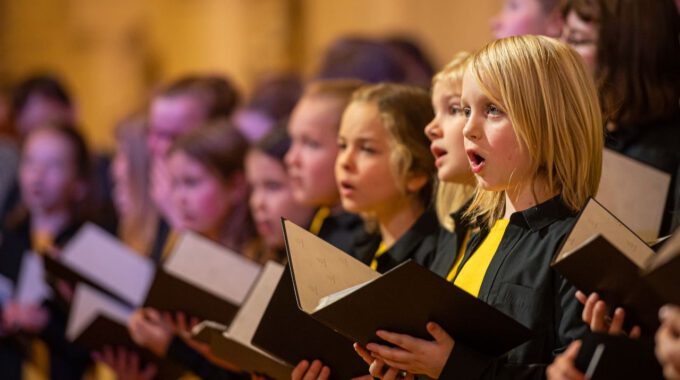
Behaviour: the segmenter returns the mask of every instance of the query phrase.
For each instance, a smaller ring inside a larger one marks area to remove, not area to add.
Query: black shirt
[[[344,211],[336,214],[332,214],[325,218],[317,235],[319,237],[343,251],[352,255],[357,239],[361,238],[365,233],[363,221],[360,217],[354,214]]]
[[[479,298],[515,319],[530,329],[533,334],[532,339],[512,350],[504,357],[488,357],[457,342],[440,377],[444,379],[477,379],[481,378],[498,379],[540,379],[545,377],[546,366],[574,340],[582,336],[589,329],[581,320],[582,307],[575,297],[575,288],[550,267],[551,260],[577,219],[577,214],[568,208],[558,196],[532,208],[512,214],[506,231],[485,275],[480,289]],[[488,234],[489,230],[485,228],[472,235],[461,265],[463,266]]]
[[[437,245],[440,228],[436,214],[433,210],[427,209],[404,234],[383,254],[377,259],[378,263],[377,272],[383,273],[410,259],[423,266],[429,266],[433,260]],[[382,240],[379,234],[373,234],[363,241],[358,243],[354,251],[354,256],[361,261],[368,265],[371,263]]]

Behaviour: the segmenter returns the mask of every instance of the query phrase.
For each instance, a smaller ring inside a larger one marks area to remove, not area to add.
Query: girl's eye
[[[315,148],[319,147],[320,144],[316,141],[312,139],[305,137],[302,140],[303,145],[304,145],[311,148]]]
[[[466,118],[469,118],[471,114],[471,110],[470,107],[463,107],[463,113]]]
[[[593,40],[585,38],[570,37],[567,39],[567,43],[573,46],[579,46],[594,45],[595,43]]]
[[[459,114],[464,111],[463,110],[459,105],[455,104],[450,106],[449,107],[449,112],[451,115],[455,115]]]
[[[277,191],[283,188],[283,184],[279,182],[275,181],[265,181],[263,185],[264,188],[269,191]]]
[[[493,116],[497,116],[501,114],[502,113],[500,109],[496,106],[492,104],[488,106],[488,114]]]
[[[186,178],[184,178],[183,183],[185,186],[190,187],[194,187],[198,185],[200,181],[196,178],[188,177]]]
[[[367,153],[371,154],[376,153],[376,151],[372,146],[368,145],[362,145],[361,148],[361,150]]]
[[[340,141],[337,145],[338,145],[339,150],[343,151],[346,147],[347,146],[345,142]]]

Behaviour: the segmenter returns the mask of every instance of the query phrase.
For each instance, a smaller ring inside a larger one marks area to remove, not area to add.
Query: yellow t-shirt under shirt
[[[377,270],[378,266],[378,260],[386,251],[387,253],[387,247],[382,240],[370,264],[370,268],[374,270]]]
[[[309,230],[313,235],[318,235],[326,218],[330,215],[331,210],[327,207],[320,207],[315,214],[310,224]]]
[[[455,279],[454,284],[474,296],[478,296],[485,274],[499,246],[506,229],[509,223],[509,219],[498,219],[482,243],[461,269],[459,274]]]

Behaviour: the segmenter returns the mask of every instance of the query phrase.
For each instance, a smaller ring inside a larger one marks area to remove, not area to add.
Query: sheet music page
[[[600,233],[604,237],[639,267],[643,268],[647,259],[653,255],[653,251],[639,238],[596,201],[591,199],[586,206],[564,244],[559,254],[558,259],[562,258],[572,252],[584,242],[596,235]]]
[[[380,274],[358,260],[290,221],[286,220],[284,222],[287,247],[289,255],[289,262],[292,267],[296,290],[302,309],[309,313],[313,313],[321,298],[353,286],[367,282],[380,277]]]
[[[79,283],[75,289],[66,330],[66,336],[70,341],[74,341],[99,315],[105,316],[125,326],[127,322],[134,310],[117,301],[109,296],[83,283]]]
[[[603,153],[603,170],[598,192],[596,199],[645,241],[652,241],[657,238],[662,220],[671,179],[670,175],[655,168],[613,151],[605,149]]]
[[[71,240],[64,249],[61,258],[62,262],[89,279],[134,305],[142,304],[153,279],[154,269],[153,263],[148,259],[139,255],[126,246],[116,238],[93,224],[87,223]]]
[[[245,302],[242,305],[234,319],[230,325],[225,335],[245,344],[249,345],[256,330],[274,292],[284,270],[284,266],[270,260],[263,269],[261,274]]]
[[[205,238],[193,233],[185,233],[179,239],[169,258],[165,262],[164,267],[167,272],[199,288],[209,292],[235,305],[241,305],[258,276],[261,269],[260,265],[245,257]]]
[[[22,304],[41,304],[43,300],[51,296],[51,289],[45,279],[45,271],[42,257],[32,252],[26,252],[23,257],[17,285],[15,297],[16,301]]]

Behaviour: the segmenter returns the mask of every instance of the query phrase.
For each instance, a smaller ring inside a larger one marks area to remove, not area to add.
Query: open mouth
[[[473,150],[469,150],[465,152],[467,153],[471,168],[472,172],[476,174],[480,172],[484,168],[485,164],[485,158],[474,151]]]
[[[352,184],[346,181],[341,181],[340,184],[340,188],[346,190],[354,190],[354,186],[350,185]]]
[[[433,155],[435,159],[437,159],[447,154],[446,150],[443,149],[433,145],[431,147],[431,152]]]
[[[341,181],[339,184],[339,189],[342,196],[347,196],[354,192],[355,188],[350,182],[346,181]]]

